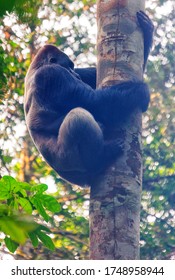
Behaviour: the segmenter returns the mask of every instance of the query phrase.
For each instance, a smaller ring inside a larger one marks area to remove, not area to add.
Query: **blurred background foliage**
[[[57,200],[61,207],[60,213],[55,213],[51,216],[48,224],[52,233],[51,237],[56,249],[52,252],[41,244],[35,249],[29,241],[18,249],[13,257],[17,259],[88,259],[88,218],[89,190],[70,185],[61,180],[56,174],[43,160],[35,148],[26,129],[23,108],[24,78],[28,67],[38,48],[46,43],[56,44],[74,60],[76,65],[83,67],[95,65],[96,59],[96,10],[95,1],[49,0],[33,0],[29,1],[17,0],[8,0],[4,1],[0,0],[0,125],[0,176],[11,175],[18,181],[36,184],[46,183],[49,187],[49,191]],[[146,4],[148,13],[155,25],[154,45],[147,67],[145,78],[151,89],[151,105],[147,113],[143,117],[143,156],[144,166],[141,223],[141,259],[166,259],[175,258],[175,128],[175,5],[174,0],[147,0]],[[7,257],[7,250],[2,242],[1,251],[1,258]],[[3,242],[3,234],[0,238]]]

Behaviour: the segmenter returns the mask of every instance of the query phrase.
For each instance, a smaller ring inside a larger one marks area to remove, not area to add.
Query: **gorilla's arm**
[[[90,67],[86,68],[75,68],[74,70],[80,77],[82,81],[90,86],[94,89],[96,89],[96,68],[94,67]]]
[[[92,104],[92,108],[90,112],[91,112],[98,121],[106,125],[115,125],[120,123],[126,120],[133,111],[138,107],[144,113],[147,109],[149,104],[150,98],[150,93],[147,84],[140,81],[135,82],[127,81],[129,82],[124,82],[104,89],[100,89],[95,91],[95,97],[94,104]]]
[[[142,82],[126,82],[103,89],[94,90],[73,75],[66,69],[56,64],[46,65],[37,70],[37,73],[34,75],[32,84],[29,95],[33,95],[38,104],[40,105],[42,111],[44,107],[44,111],[57,114],[62,115],[66,115],[71,110],[75,108],[80,107],[87,110],[94,116],[96,120],[105,124],[117,124],[127,118],[135,108],[139,108],[143,111],[146,111],[149,103],[149,91],[147,85]],[[29,103],[28,107],[30,107]],[[39,109],[37,113],[39,113]]]

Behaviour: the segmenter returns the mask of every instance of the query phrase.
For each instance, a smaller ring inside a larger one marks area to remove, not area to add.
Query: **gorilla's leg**
[[[87,170],[97,168],[98,166],[99,157],[103,152],[104,145],[103,134],[101,129],[98,124],[93,117],[89,112],[81,108],[75,108],[68,113],[65,118],[61,126],[59,131],[58,144],[60,147],[60,151],[65,154],[70,152],[72,159],[70,159],[74,164],[76,170],[76,160],[82,162],[82,166]],[[76,151],[75,156],[71,152]]]
[[[68,156],[68,161],[74,162],[75,168],[76,171],[76,160],[82,162],[82,165],[88,172],[97,173],[106,168],[117,155],[121,154],[122,150],[118,143],[114,141],[105,144],[103,137],[103,133],[100,127],[91,114],[87,111],[81,108],[75,108],[68,113],[63,122],[61,126],[59,131],[58,144],[60,146],[60,150],[62,154],[66,155],[67,152],[72,157]],[[77,151],[74,155],[71,151]]]

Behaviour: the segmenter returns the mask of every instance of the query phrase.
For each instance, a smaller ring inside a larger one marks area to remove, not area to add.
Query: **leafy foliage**
[[[55,212],[59,212],[61,210],[60,205],[55,198],[49,195],[44,193],[47,189],[47,186],[43,184],[32,186],[26,183],[18,182],[13,178],[9,176],[4,176],[0,181],[0,229],[5,235],[4,241],[9,251],[14,252],[20,244],[24,244],[28,237],[31,239],[33,246],[38,246],[38,239],[47,247],[51,250],[54,250],[54,245],[51,239],[45,232],[51,232],[48,228],[39,224],[39,223],[30,217],[33,211],[40,214],[47,223],[50,217],[47,211]]]

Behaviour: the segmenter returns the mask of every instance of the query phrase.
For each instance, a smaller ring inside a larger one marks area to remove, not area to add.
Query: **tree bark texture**
[[[90,259],[139,259],[140,219],[140,204],[141,196],[142,174],[141,135],[141,112],[135,111],[127,122],[120,127],[116,127],[110,131],[108,130],[104,131],[105,140],[122,139],[125,148],[124,155],[120,158],[102,176],[98,177],[91,188],[90,213]],[[97,74],[98,87],[103,87],[112,85],[122,81],[133,80],[137,79],[142,80],[143,76],[143,42],[142,33],[137,23],[136,12],[144,9],[144,0],[97,0],[97,18],[98,32],[97,43],[98,57]]]

